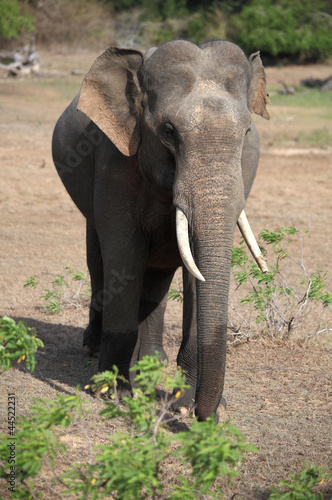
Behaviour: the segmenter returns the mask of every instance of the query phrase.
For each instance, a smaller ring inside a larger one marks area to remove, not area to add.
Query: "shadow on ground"
[[[28,318],[15,318],[16,321],[23,320],[28,327],[36,329],[38,338],[42,340],[44,344],[44,348],[37,351],[37,365],[35,370],[31,375],[35,378],[47,383],[61,392],[68,392],[62,384],[75,388],[78,386],[83,390],[84,386],[89,383],[90,378],[98,371],[98,360],[95,358],[89,358],[85,353],[82,346],[83,334],[83,328],[65,325],[60,323],[56,324],[51,323]],[[15,365],[20,369],[24,370],[23,366]]]

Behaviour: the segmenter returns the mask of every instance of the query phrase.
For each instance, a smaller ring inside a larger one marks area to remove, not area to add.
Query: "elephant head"
[[[201,420],[216,411],[222,395],[225,363],[229,282],[234,229],[239,220],[245,238],[250,229],[246,228],[244,212],[245,198],[250,187],[245,185],[242,159],[246,136],[252,125],[251,111],[269,119],[266,108],[267,98],[264,69],[258,52],[248,59],[240,48],[230,42],[212,41],[199,46],[185,41],[173,41],[165,44],[145,57],[141,52],[129,49],[110,48],[97,59],[83,81],[78,106],[106,135],[123,155],[136,157],[142,175],[153,187],[157,196],[163,197],[176,207],[178,245],[184,264],[197,279],[196,295],[197,303],[197,342],[198,370],[196,390],[196,413]],[[261,259],[255,240],[251,245],[257,258]]]

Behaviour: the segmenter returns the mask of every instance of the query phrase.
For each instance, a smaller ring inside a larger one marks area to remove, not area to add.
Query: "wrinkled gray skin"
[[[253,111],[268,119],[264,70],[258,52],[247,59],[241,49],[229,42],[215,41],[198,46],[186,41],[173,41],[149,52],[148,57],[135,50],[110,48],[96,60],[83,82],[79,98],[75,98],[60,118],[55,128],[53,140],[53,157],[60,176],[71,197],[87,220],[87,260],[91,275],[92,291],[89,325],[84,335],[84,344],[93,352],[100,348],[99,371],[117,367],[128,381],[130,361],[158,351],[166,358],[162,342],[165,309],[168,290],[176,268],[182,264],[178,249],[175,228],[175,210],[177,206],[187,215],[192,252],[196,263],[206,282],[198,281],[184,268],[183,338],[177,362],[185,371],[191,387],[179,402],[180,406],[194,406],[200,421],[219,411],[224,383],[229,282],[233,236],[238,217],[244,206],[255,176],[259,154],[258,135],[250,116]],[[120,383],[120,395],[130,391],[130,384]]]

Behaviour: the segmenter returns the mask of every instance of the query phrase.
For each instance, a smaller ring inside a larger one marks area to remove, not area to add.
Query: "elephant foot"
[[[84,351],[87,356],[90,357],[94,358],[98,358],[100,350],[100,346],[94,349],[95,348],[88,346],[90,345],[84,345]]]
[[[225,413],[226,409],[226,401],[222,396],[216,408],[213,412],[212,415],[204,405],[200,408],[196,407],[195,410],[195,416],[197,417],[198,421],[205,421],[209,416],[214,415],[217,425],[219,423]]]
[[[109,390],[105,392],[101,390],[92,390],[88,385],[86,392],[92,396],[102,399],[106,401],[121,401],[125,398],[131,398],[133,395],[131,386],[128,382],[118,381],[115,396],[113,389]]]
[[[83,346],[84,350],[87,355],[87,356],[96,358],[99,355],[101,342],[101,330],[96,328],[91,327],[91,325],[89,325],[84,332],[83,339]]]
[[[194,408],[195,404],[195,388],[191,387],[185,391],[184,394],[179,397],[175,401],[172,405],[172,410],[184,416],[191,412]],[[174,398],[177,393],[177,391],[173,391],[175,392],[173,394]]]
[[[121,401],[125,398],[132,398],[133,396],[132,387],[130,383],[122,380],[117,379],[117,384],[115,396],[113,391],[108,391],[107,393],[110,399],[115,399],[115,401]]]
[[[122,400],[125,398],[131,398],[133,395],[131,385],[127,383],[123,383],[120,387],[120,385],[118,385],[117,390],[117,399],[121,401]]]
[[[177,413],[178,413],[182,416],[188,416],[195,408],[195,391],[193,387],[191,387],[180,397],[172,404],[172,410]],[[222,397],[214,413],[215,419],[218,424],[221,421],[224,414],[225,414],[227,405],[224,397]],[[173,393],[176,394],[176,391]]]
[[[215,412],[215,418],[217,423],[219,423],[219,422],[224,414],[225,414],[227,405],[226,401],[224,397],[222,397],[217,408]]]

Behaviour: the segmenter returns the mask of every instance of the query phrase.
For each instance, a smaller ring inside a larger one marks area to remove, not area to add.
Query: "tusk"
[[[196,278],[201,281],[205,281],[205,279],[200,272],[196,265],[192,255],[189,242],[188,225],[188,221],[186,215],[178,208],[176,208],[176,228],[177,240],[180,253],[182,259],[184,264],[190,273]]]
[[[265,275],[268,271],[268,267],[266,262],[263,256],[253,233],[250,226],[247,218],[245,214],[244,210],[242,210],[237,223],[241,233],[248,247],[261,270]]]

